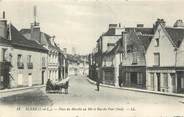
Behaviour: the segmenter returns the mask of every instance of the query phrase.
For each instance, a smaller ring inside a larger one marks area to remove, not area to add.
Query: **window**
[[[137,57],[136,53],[133,53],[133,57],[132,64],[137,64]]]
[[[184,86],[184,78],[182,76],[181,81],[181,87],[183,90]]]
[[[45,57],[42,57],[42,66],[46,66],[44,65],[46,64]]]
[[[158,47],[159,45],[159,38],[156,38],[155,41],[155,47]]]
[[[155,66],[159,66],[160,64],[160,53],[154,53],[154,64]]]
[[[33,56],[29,55],[27,57],[27,65],[28,69],[32,69],[33,68],[33,64],[31,59],[32,57]]]
[[[163,73],[163,82],[164,80],[163,84],[166,89],[168,86],[168,74],[167,73]]]
[[[104,66],[106,66],[106,59],[104,59]]]
[[[137,75],[139,76],[137,76],[138,80],[138,84],[143,84],[143,73],[139,72],[138,73]]]
[[[23,69],[24,67],[24,65],[22,61],[22,55],[20,53],[17,57],[17,65],[19,69]]]
[[[126,78],[126,84],[130,84],[130,72],[126,72],[125,74]]]
[[[28,63],[31,63],[31,55],[28,55],[27,58]]]
[[[175,86],[176,82],[175,73],[170,73],[170,74],[172,81],[172,85]]]
[[[114,58],[110,58],[111,60],[111,66],[114,66],[113,59]]]
[[[129,53],[133,52],[133,45],[128,45],[127,48],[127,53]]]
[[[3,48],[2,51],[2,58],[3,56],[2,60],[5,61],[6,61],[5,54],[7,49]]]
[[[17,58],[17,62],[20,63],[22,62],[22,55],[19,54]]]

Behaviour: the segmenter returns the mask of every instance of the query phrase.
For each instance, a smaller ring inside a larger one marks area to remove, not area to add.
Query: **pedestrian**
[[[100,89],[100,71],[98,67],[97,69],[97,80],[96,78],[97,91],[101,90]]]
[[[99,90],[100,86],[99,88],[100,84],[100,83],[98,79],[97,80],[96,84],[97,86],[97,91],[99,91]]]

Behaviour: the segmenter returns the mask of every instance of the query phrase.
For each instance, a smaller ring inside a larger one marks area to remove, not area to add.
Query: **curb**
[[[45,85],[40,85],[38,86],[25,87],[17,88],[8,89],[0,90],[0,93],[5,93],[15,91],[17,91],[29,89],[40,88],[45,87]]]
[[[184,94],[180,94],[170,93],[158,92],[146,90],[140,89],[131,88],[121,87],[117,87],[103,84],[100,84],[100,86],[107,87],[107,88],[111,88],[123,90],[134,91],[138,92],[147,93],[155,94],[168,96],[179,97],[184,98]],[[87,80],[92,84],[96,84],[96,82],[92,80],[87,77]]]

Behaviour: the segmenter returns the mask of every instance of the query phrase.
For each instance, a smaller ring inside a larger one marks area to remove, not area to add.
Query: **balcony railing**
[[[24,65],[23,62],[17,62],[17,65],[18,69],[24,69]]]
[[[29,69],[33,69],[33,63],[27,63],[27,68]]]

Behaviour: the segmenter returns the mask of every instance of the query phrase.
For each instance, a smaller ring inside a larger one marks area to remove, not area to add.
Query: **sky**
[[[184,19],[184,6],[183,8],[184,1],[180,0],[155,0],[153,1],[149,0],[143,1],[145,0],[28,0],[0,0],[0,17],[2,17],[2,11],[6,11],[6,19],[19,29],[26,28],[30,28],[30,23],[34,21],[33,18],[33,6],[36,5],[37,7],[37,19],[40,24],[41,30],[42,32],[46,32],[47,34],[56,36],[55,40],[61,47],[66,48],[69,53],[71,53],[72,47],[76,49],[77,54],[89,54],[96,45],[96,41],[102,33],[108,30],[108,25],[111,23],[121,23],[121,26],[135,26],[138,24],[144,24],[145,27],[151,27],[157,18],[162,18],[166,21],[166,25],[172,26],[177,19]]]

